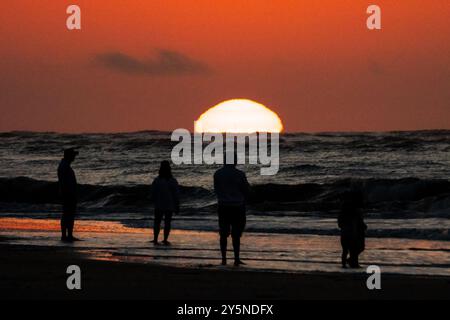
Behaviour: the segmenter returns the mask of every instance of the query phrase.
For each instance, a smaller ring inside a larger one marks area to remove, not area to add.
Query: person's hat
[[[64,150],[64,157],[76,156],[80,153],[74,148],[69,148]]]

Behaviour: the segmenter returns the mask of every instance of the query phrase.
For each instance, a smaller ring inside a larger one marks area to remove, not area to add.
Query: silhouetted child
[[[358,256],[365,250],[365,233],[367,227],[363,220],[363,217],[361,209],[363,205],[363,196],[361,192],[357,191],[349,191],[343,194],[341,211],[338,218],[338,225],[341,230],[342,262],[342,267],[346,269],[347,262],[351,268],[360,268]],[[350,255],[348,259],[346,258]]]
[[[164,239],[163,243],[167,245],[169,244],[168,239],[170,233],[172,216],[174,212],[179,213],[179,198],[178,183],[176,179],[172,176],[170,164],[168,161],[162,161],[160,165],[159,174],[154,180],[152,184],[152,197],[154,204],[154,238],[153,243],[158,245],[158,238],[162,219],[164,218]]]

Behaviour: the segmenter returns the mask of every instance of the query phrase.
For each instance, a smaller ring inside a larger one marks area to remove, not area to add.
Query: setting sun
[[[220,103],[212,107],[202,114],[195,123],[195,132],[226,132],[241,133],[264,132],[280,132],[284,129],[281,121],[277,114],[265,106],[252,100],[244,99],[232,99]]]

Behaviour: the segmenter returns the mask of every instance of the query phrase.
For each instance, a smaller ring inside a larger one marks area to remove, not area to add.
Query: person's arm
[[[151,185],[151,194],[150,198],[152,203],[155,203],[156,197],[157,188],[156,187],[156,179],[154,179]]]
[[[77,199],[78,197],[78,186],[75,173],[72,168],[71,170],[70,168],[69,176],[70,174],[70,191],[74,199]]]
[[[71,172],[71,169],[66,166],[62,166],[64,167],[61,167],[58,173],[60,191],[62,198],[66,200],[70,200],[76,197],[76,186],[74,180],[73,172]]]
[[[173,198],[175,202],[175,213],[179,213],[180,207],[179,185],[176,179],[174,179],[173,188],[172,193],[173,191]]]
[[[217,174],[216,172],[214,175],[213,181],[214,179],[213,184],[214,182],[214,192],[217,194],[218,187]]]
[[[359,211],[359,223],[362,229],[362,230],[366,231],[368,228],[368,227],[365,223],[364,221],[363,214],[360,209]]]
[[[57,170],[58,182],[58,189],[59,197],[62,197],[63,195],[63,185],[61,169],[61,165],[60,164]]]
[[[250,188],[251,188],[246,176],[244,172],[243,174],[242,185],[242,190],[241,190],[244,195],[246,199],[248,199],[250,194]]]
[[[346,216],[344,211],[342,209],[339,213],[338,218],[338,227],[341,229],[343,229],[348,221],[346,221]]]
[[[361,224],[364,231],[367,231],[368,228],[367,223],[366,225],[364,221],[361,217]]]

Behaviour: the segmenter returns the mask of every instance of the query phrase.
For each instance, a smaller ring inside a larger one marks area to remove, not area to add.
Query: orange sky
[[[193,121],[209,107],[229,98],[249,98],[264,104],[279,114],[287,131],[358,131],[450,128],[450,0],[400,0],[392,1],[328,0],[316,1],[286,0],[226,0],[166,0],[162,1],[114,0],[39,0],[16,0],[0,2],[0,131],[25,130],[76,132],[87,131],[129,131],[155,129],[193,128]],[[66,6],[77,3],[82,9],[82,31],[68,31],[65,26]],[[382,31],[366,30],[366,7],[377,3],[382,9]],[[160,66],[158,58],[169,65]]]

